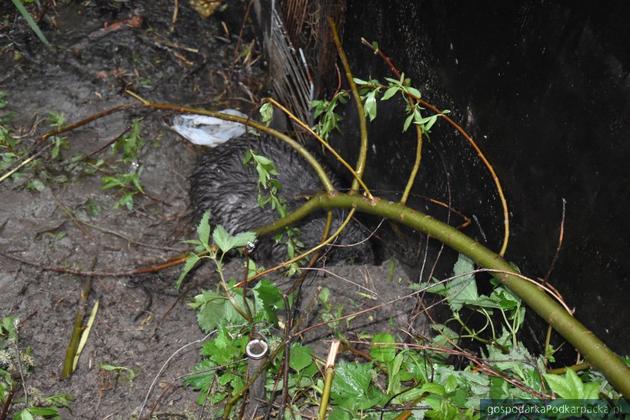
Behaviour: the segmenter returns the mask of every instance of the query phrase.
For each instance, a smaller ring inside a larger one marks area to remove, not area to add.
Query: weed
[[[132,383],[135,378],[136,378],[137,374],[134,369],[129,368],[124,366],[119,366],[103,363],[98,367],[102,370],[108,372],[113,372],[119,375],[123,375],[128,382]]]
[[[336,109],[339,104],[345,104],[347,101],[349,96],[346,91],[338,91],[330,101],[326,100],[313,100],[310,105],[313,112],[313,118],[319,120],[314,128],[314,129],[323,139],[328,140],[331,134],[334,130],[338,130],[338,125],[341,119],[336,110]]]
[[[279,181],[274,177],[278,175],[276,167],[272,160],[264,156],[256,154],[251,148],[244,157],[243,164],[250,164],[254,166],[258,175],[258,204],[262,209],[269,204],[273,210],[275,210],[280,218],[284,217],[288,214],[287,203],[277,194],[282,187]],[[303,244],[299,241],[299,229],[292,227],[286,227],[284,231],[277,234],[274,238],[277,243],[286,243],[287,249],[287,255],[289,259],[293,258],[299,249],[303,248]],[[288,275],[294,275],[299,269],[298,263],[294,263],[289,266],[287,271]]]
[[[134,206],[134,199],[137,194],[144,194],[144,192],[140,177],[142,169],[138,162],[145,142],[141,135],[141,119],[133,119],[130,131],[122,136],[112,145],[111,150],[114,155],[119,157],[119,162],[128,168],[127,172],[123,171],[111,175],[101,177],[102,189],[106,190],[113,189],[119,191],[119,198],[115,204],[115,208],[124,207],[131,211]],[[116,169],[116,165],[112,166]]]
[[[142,119],[133,119],[131,126],[130,131],[115,142],[112,147],[112,151],[121,155],[121,161],[127,164],[130,164],[138,160],[140,152],[143,147],[145,142],[141,135],[142,126],[141,125]]]
[[[51,158],[54,160],[61,159],[61,149],[69,149],[69,144],[67,138],[62,136],[53,136],[48,140],[53,143],[51,150]],[[54,129],[59,129],[65,125],[65,116],[62,114],[54,111],[49,113],[48,119],[51,127]]]
[[[73,397],[65,394],[43,395],[37,390],[31,387],[26,390],[22,381],[29,376],[34,369],[34,365],[30,349],[21,349],[19,343],[19,319],[11,316],[0,318],[0,413],[14,412],[12,419],[17,420],[25,420],[40,417],[61,419],[59,410],[68,407]]]

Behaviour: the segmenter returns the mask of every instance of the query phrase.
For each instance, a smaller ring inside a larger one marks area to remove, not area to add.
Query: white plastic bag
[[[184,115],[178,115],[173,118],[173,123],[172,128],[179,134],[193,144],[211,147],[215,147],[226,142],[231,139],[238,137],[246,133],[248,129],[245,125],[208,116],[193,114],[186,114]],[[246,118],[248,116],[234,109],[226,109],[218,112],[241,117]]]

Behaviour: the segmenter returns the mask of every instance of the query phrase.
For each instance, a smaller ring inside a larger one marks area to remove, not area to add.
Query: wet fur
[[[195,214],[195,220],[199,220],[205,211],[210,210],[210,220],[213,225],[220,224],[232,234],[253,229],[270,223],[278,219],[277,212],[268,206],[261,210],[257,202],[258,191],[257,182],[258,176],[253,165],[243,165],[242,160],[249,148],[273,160],[278,171],[277,178],[282,186],[278,194],[287,202],[288,211],[291,211],[304,204],[309,197],[322,190],[321,182],[306,162],[292,149],[280,141],[266,136],[257,137],[248,135],[230,141],[206,152],[199,158],[195,169],[191,177],[191,204]],[[326,221],[325,212],[318,212],[296,225],[300,230],[300,240],[307,249],[318,244]],[[276,244],[271,236],[260,238],[253,255],[257,259],[266,262],[277,262],[286,259],[286,244]],[[330,254],[333,260],[351,260],[357,263],[367,263],[373,260],[372,250],[369,242],[358,246],[351,247],[333,248]],[[353,244],[364,240],[370,233],[354,220],[345,230],[343,235],[336,243]],[[342,221],[344,215],[336,210],[331,234]],[[338,182],[328,171],[331,178],[338,186]]]

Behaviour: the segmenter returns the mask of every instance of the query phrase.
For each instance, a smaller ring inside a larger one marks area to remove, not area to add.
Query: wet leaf
[[[194,268],[201,258],[197,254],[191,253],[186,259],[186,261],[178,278],[176,282],[176,288],[179,289],[183,281],[190,271]]]
[[[370,408],[384,401],[385,397],[378,389],[371,385],[373,375],[375,374],[374,370],[370,364],[363,364],[344,362],[340,362],[335,369],[335,375],[331,391],[331,395],[336,404],[344,408],[354,409],[353,410]]]
[[[300,344],[295,344],[291,347],[290,358],[290,362],[289,364],[291,368],[299,372],[309,366],[313,363],[312,351],[309,347],[303,346]]]
[[[381,99],[383,101],[388,100],[399,92],[399,87],[397,86],[392,86],[386,90]]]
[[[396,355],[395,341],[393,335],[386,333],[381,333],[375,335],[372,339],[370,351],[370,355],[376,360],[380,362],[387,363],[393,361]]]

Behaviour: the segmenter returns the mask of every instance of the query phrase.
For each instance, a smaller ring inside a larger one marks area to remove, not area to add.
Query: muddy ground
[[[130,418],[142,411],[158,418],[200,418],[200,408],[195,403],[196,394],[182,385],[180,380],[198,360],[198,345],[189,346],[163,365],[180,347],[204,337],[186,303],[202,288],[213,288],[216,280],[208,266],[196,271],[180,293],[173,287],[180,270],[175,268],[141,276],[94,276],[89,307],[98,299],[101,307],[76,372],[63,382],[59,377],[85,277],[43,269],[57,267],[116,274],[169,259],[185,249],[181,241],[194,236],[188,205],[188,176],[199,151],[167,128],[170,115],[133,110],[116,113],[66,134],[70,147],[61,151],[63,160],[81,154],[107,160],[102,173],[71,172],[62,164],[49,161],[49,150],[40,156],[39,164],[20,171],[23,175],[0,184],[0,316],[19,316],[20,348],[31,348],[35,367],[24,381],[31,398],[37,391],[45,395],[65,393],[73,397],[70,410],[64,410],[63,418]],[[172,24],[174,1],[136,1],[58,2],[40,23],[55,49],[47,51],[7,2],[0,7],[3,17],[0,33],[0,91],[6,92],[8,104],[2,114],[13,113],[11,125],[15,137],[19,137],[26,151],[34,145],[38,135],[48,130],[47,113],[62,112],[70,123],[117,105],[135,102],[122,92],[128,88],[151,100],[190,104],[217,109],[232,107],[247,112],[266,87],[264,62],[249,23],[239,42],[244,5],[235,1],[209,19],[203,19],[181,1],[176,23]],[[336,267],[337,276],[321,272],[310,278],[311,289],[327,285],[349,310],[357,310],[408,293],[408,280],[394,262],[382,266]],[[135,197],[133,210],[114,207],[121,195],[101,189],[101,179],[117,159],[106,145],[125,131],[137,117],[142,119],[142,137],[147,141],[137,161],[146,194]],[[385,325],[395,309],[384,309],[363,321],[377,329]],[[133,381],[99,368],[103,363],[130,368],[138,374]],[[310,338],[324,358],[328,331],[320,330]],[[404,314],[394,317],[407,330],[413,322]],[[35,179],[42,181],[36,192],[26,187]],[[253,53],[240,55],[251,45]],[[19,391],[16,402],[25,395]]]

